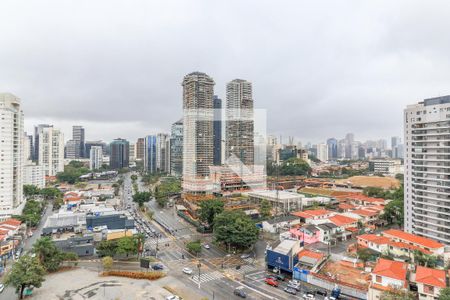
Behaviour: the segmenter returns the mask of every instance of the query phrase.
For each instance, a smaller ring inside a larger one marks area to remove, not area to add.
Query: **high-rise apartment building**
[[[52,125],[46,124],[40,124],[34,127],[34,142],[33,161],[39,162],[39,136],[43,129],[45,128],[52,127]]]
[[[103,163],[103,150],[101,146],[94,146],[90,148],[89,161],[89,166],[90,170],[97,170],[101,168]]]
[[[338,157],[338,143],[337,139],[333,138],[329,138],[327,141],[328,155],[328,160],[336,160]]]
[[[144,142],[145,147],[144,156],[143,161],[144,159],[144,170],[149,173],[155,173],[158,171],[157,168],[157,136],[153,135],[148,135],[150,136],[145,137]]]
[[[4,219],[12,214],[20,214],[23,202],[23,143],[24,139],[23,122],[23,112],[21,108],[21,103],[20,99],[13,95],[8,93],[0,93],[0,185],[0,219]]]
[[[180,120],[172,124],[171,130],[170,147],[170,171],[171,175],[176,176],[182,176],[183,158],[183,121],[181,118]]]
[[[219,166],[217,165],[221,165],[222,161],[222,101],[216,94],[213,99],[214,117],[213,129],[214,139],[214,165]]]
[[[72,127],[72,139],[75,143],[76,144],[75,153],[75,158],[82,158],[86,157],[85,153],[85,129],[81,126],[77,125]]]
[[[240,79],[235,79],[227,84],[226,91],[226,152],[225,156],[226,160],[232,156],[236,157],[245,165],[251,168],[254,164],[254,131],[252,86],[251,82]]]
[[[126,140],[121,138],[117,138],[110,143],[110,167],[113,169],[117,169],[128,168],[129,166],[129,142]]]
[[[185,76],[182,83],[183,89],[183,121],[184,125],[183,140],[183,187],[185,192],[194,193],[203,193],[211,191],[213,186],[208,186],[209,167],[213,165],[214,149],[213,118],[214,120],[213,109],[214,82],[211,77],[204,73],[198,72],[194,72]]]
[[[138,160],[142,160],[144,159],[145,145],[145,138],[138,138],[137,142],[136,143],[135,149],[136,153],[136,159]]]
[[[38,137],[39,143],[38,142],[39,147],[38,156],[39,157],[38,164],[43,167],[45,176],[55,176],[59,172],[64,172],[64,136],[62,132],[58,129],[57,129],[52,126],[40,128]]]
[[[450,116],[450,96],[431,98],[407,107],[404,112],[405,160],[404,187],[404,228],[408,232],[431,238],[450,245]]]
[[[322,143],[321,144],[317,144],[315,148],[316,148],[316,158],[320,160],[322,162],[326,162],[328,159],[328,147],[326,144]]]

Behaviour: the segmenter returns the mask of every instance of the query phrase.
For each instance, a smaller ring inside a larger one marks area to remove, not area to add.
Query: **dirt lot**
[[[98,300],[102,299],[125,300],[131,299],[142,300],[162,300],[171,293],[163,287],[168,286],[175,291],[185,299],[200,299],[201,295],[192,294],[192,291],[187,290],[185,286],[174,278],[169,276],[156,281],[130,279],[121,277],[100,277],[97,272],[79,268],[74,270],[48,275],[42,287],[34,291],[33,299],[46,300],[77,300],[81,299]]]
[[[347,179],[338,180],[335,182],[346,184],[350,183],[352,186],[357,187],[379,187],[385,189],[396,188],[400,186],[400,181],[392,177],[365,176],[354,176]]]
[[[354,268],[351,264],[345,264],[347,263],[329,261],[323,268],[320,272],[320,274],[331,276],[338,280],[355,285],[362,287],[368,287],[368,280],[367,282],[368,275],[367,273],[363,273],[362,270]]]

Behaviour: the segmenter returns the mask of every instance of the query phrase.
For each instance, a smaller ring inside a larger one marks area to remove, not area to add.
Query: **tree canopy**
[[[214,225],[214,218],[219,214],[223,212],[224,208],[224,204],[222,200],[217,198],[215,199],[209,200],[205,200],[200,202],[200,207],[198,211],[199,219],[203,222],[207,223],[209,227]]]
[[[280,175],[286,175],[305,176],[311,173],[311,168],[307,162],[301,159],[297,158],[290,158],[282,163],[280,167]]]
[[[202,249],[200,241],[193,241],[186,244],[186,250],[191,253],[195,255],[197,255],[202,252],[201,251]]]
[[[122,254],[123,255],[137,254],[139,250],[139,246],[141,237],[139,235],[135,235],[131,237],[123,237],[118,239],[112,240],[108,240],[100,242],[97,246],[96,249],[100,257],[110,256],[111,257]]]
[[[46,272],[43,266],[39,262],[37,258],[33,258],[28,255],[24,255],[17,261],[13,264],[11,270],[6,277],[5,284],[10,285],[16,288],[16,293],[18,293],[21,300],[23,297],[23,292],[26,287],[34,286],[38,288],[41,287],[42,283],[45,279],[44,276]]]
[[[40,221],[43,208],[42,202],[41,202],[31,199],[26,201],[24,208],[21,215],[14,216],[14,218],[18,219],[23,222],[32,227],[34,227],[38,225]]]
[[[260,213],[263,218],[267,218],[271,217],[271,209],[272,209],[270,204],[268,200],[264,199],[263,199],[260,204]]]
[[[32,196],[39,195],[40,190],[37,186],[33,185],[29,185],[25,184],[24,186],[23,184],[23,191],[25,196],[28,197]]]
[[[60,251],[56,246],[53,240],[49,237],[43,237],[38,239],[33,246],[32,250],[36,255],[39,261],[42,265],[47,271],[52,272],[58,270],[61,264],[66,257],[66,254]]]
[[[440,290],[440,294],[439,295],[438,300],[450,300],[450,287],[446,287],[448,288],[444,288]]]
[[[144,203],[149,202],[151,199],[151,193],[149,192],[136,192],[133,196],[133,202],[134,202],[138,203],[139,207],[143,207],[144,205]]]
[[[89,173],[90,171],[88,168],[84,167],[84,164],[80,162],[76,161],[71,161],[68,165],[64,166],[64,171],[56,174],[57,179],[61,182],[66,182],[70,184],[73,184],[79,181],[80,181],[80,176]]]
[[[239,249],[245,249],[253,245],[258,238],[259,231],[253,221],[241,211],[225,211],[216,216],[214,220],[214,237],[217,242],[225,244],[228,248],[235,247]]]

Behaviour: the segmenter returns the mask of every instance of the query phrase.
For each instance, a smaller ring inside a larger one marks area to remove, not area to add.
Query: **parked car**
[[[286,276],[282,274],[277,274],[276,276],[277,280],[284,281],[286,278]]]
[[[296,290],[296,291],[300,291],[301,289],[301,285],[299,283],[295,283],[290,281],[287,286],[288,288],[292,288]]]
[[[161,264],[154,264],[153,266],[152,264],[152,269],[155,270],[163,270],[164,268],[165,267]]]
[[[297,290],[293,288],[287,287],[284,289],[285,292],[291,294],[291,295],[295,295],[297,294]]]
[[[302,298],[308,300],[314,300],[316,299],[314,295],[312,293],[308,292],[305,294],[303,294]]]
[[[316,295],[320,295],[326,297],[327,296],[327,292],[326,291],[318,290],[316,291]]]
[[[251,255],[249,254],[243,254],[239,257],[242,259],[245,259],[250,258]]]
[[[4,284],[0,283],[0,293],[2,293],[4,289],[5,285],[4,287]]]
[[[277,281],[272,278],[266,278],[265,281],[265,283],[274,287],[278,287],[278,285],[279,285]]]
[[[206,249],[210,249],[210,248],[209,244],[204,244],[203,248],[204,247]]]
[[[241,298],[246,298],[247,296],[248,295],[244,292],[242,288],[236,288],[234,291],[234,295],[235,295]]]
[[[168,296],[164,299],[169,300],[181,300],[181,298],[179,296],[175,295],[172,295]]]
[[[188,274],[189,275],[193,273],[193,270],[189,268],[185,267],[184,269],[183,267],[183,273]]]

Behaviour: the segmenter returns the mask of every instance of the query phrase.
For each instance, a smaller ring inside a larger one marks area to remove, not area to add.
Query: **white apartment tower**
[[[252,88],[252,83],[241,79],[235,79],[228,83],[226,89],[226,134],[225,161],[234,156],[240,160],[245,165],[251,168],[254,164],[254,122]]]
[[[0,220],[12,214],[20,214],[23,202],[23,156],[23,138],[24,134],[23,127],[23,113],[21,107],[21,103],[20,99],[13,95],[8,93],[0,93]]]
[[[50,127],[41,128],[39,132],[39,165],[43,166],[45,176],[55,176],[59,172],[64,172],[64,136],[62,132],[58,129]]]
[[[321,162],[325,162],[328,161],[328,147],[326,144],[322,143],[321,144],[317,144],[316,146],[317,160],[318,158]]]
[[[100,146],[92,146],[90,149],[90,161],[89,166],[90,170],[97,170],[101,168],[102,167],[103,159],[103,148]]]
[[[405,157],[404,208],[405,213],[404,220],[404,227],[407,232],[434,239],[450,246],[450,95],[436,98],[427,99],[414,105],[410,105],[404,110]]]
[[[213,166],[214,148],[213,122],[214,118],[213,108],[214,82],[212,78],[204,73],[198,72],[194,72],[185,76],[182,83],[183,89],[183,118],[184,122],[183,131],[183,188],[186,193],[204,193],[212,191],[212,185],[208,186],[209,178],[209,167]]]

